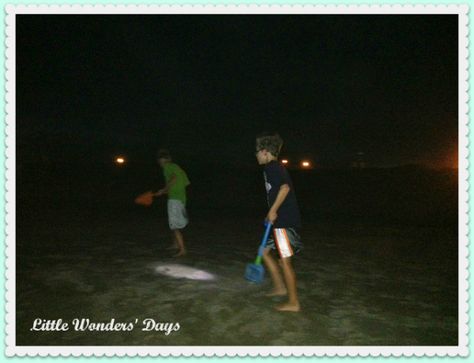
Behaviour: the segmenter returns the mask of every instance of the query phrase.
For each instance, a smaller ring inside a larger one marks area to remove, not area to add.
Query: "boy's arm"
[[[278,216],[277,212],[279,208],[284,201],[288,194],[290,190],[290,188],[288,184],[282,184],[280,188],[276,198],[267,215],[267,220],[273,224],[275,220],[276,220]]]
[[[164,194],[167,194],[169,190],[175,183],[177,179],[175,174],[173,174],[168,182],[165,186],[165,187],[159,190],[158,192],[154,193],[154,196],[160,196]]]

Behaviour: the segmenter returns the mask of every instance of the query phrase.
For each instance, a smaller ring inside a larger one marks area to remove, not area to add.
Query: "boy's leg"
[[[168,247],[166,248],[169,250],[175,249],[179,249],[178,241],[177,240],[176,235],[173,231],[173,240],[172,244]]]
[[[263,255],[263,259],[272,279],[274,287],[272,292],[266,295],[268,296],[281,296],[286,295],[287,291],[283,280],[277,263],[271,255],[271,248],[265,248]]]
[[[185,227],[188,223],[187,214],[184,205],[181,201],[169,199],[168,202],[168,212],[169,226],[173,233],[174,238],[174,242],[170,249],[178,249],[178,253],[174,257],[182,256],[186,254],[186,250],[184,246],[184,238],[182,234],[181,229]]]
[[[300,311],[300,306],[297,294],[297,290],[296,277],[291,261],[291,257],[281,258],[281,264],[286,285],[288,292],[289,301],[284,304],[276,306],[275,308],[280,311],[287,311],[296,312]]]
[[[178,252],[174,257],[184,256],[186,254],[186,250],[184,244],[184,240],[182,232],[178,229],[177,228],[174,232],[175,239],[177,243],[178,248]]]
[[[179,249],[178,240],[177,242],[176,234],[174,231],[174,219],[175,214],[173,201],[169,200],[167,202],[167,208],[168,220],[169,226],[172,232],[173,238],[172,244],[168,247],[167,248],[168,250]]]

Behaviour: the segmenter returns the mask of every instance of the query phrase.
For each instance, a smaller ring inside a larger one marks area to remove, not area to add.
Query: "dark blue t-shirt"
[[[264,172],[265,186],[267,193],[267,200],[269,208],[272,206],[275,201],[281,186],[287,183],[291,189],[285,199],[277,211],[278,216],[274,224],[275,228],[301,228],[301,221],[299,209],[291,179],[285,167],[276,161],[272,161],[264,166]]]

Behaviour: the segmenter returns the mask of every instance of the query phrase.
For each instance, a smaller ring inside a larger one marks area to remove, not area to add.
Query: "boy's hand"
[[[275,221],[278,217],[277,213],[272,210],[270,210],[267,215],[266,219],[272,224],[274,224]]]
[[[160,190],[158,191],[152,195],[156,196],[154,197],[158,197],[164,194],[163,190]]]

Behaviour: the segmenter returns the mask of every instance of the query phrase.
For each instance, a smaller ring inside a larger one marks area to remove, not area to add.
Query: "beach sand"
[[[261,286],[244,280],[245,265],[254,261],[263,230],[262,221],[252,217],[206,216],[193,215],[185,234],[189,253],[186,257],[175,259],[167,248],[172,240],[163,209],[132,209],[125,211],[111,210],[107,213],[93,213],[85,210],[51,215],[37,214],[30,228],[23,228],[18,235],[17,260],[17,345],[307,345],[311,346],[346,345],[457,345],[457,235],[442,227],[384,226],[353,222],[317,221],[305,225],[301,233],[306,249],[294,259],[302,311],[298,313],[279,313],[272,308],[283,299],[264,296],[272,288],[268,275]],[[71,323],[74,318],[100,322],[134,323],[134,330],[125,332],[60,331],[30,331],[36,318],[59,319]],[[155,266],[168,263],[184,265],[213,274],[216,278],[210,281],[175,278],[156,273]],[[179,323],[179,330],[166,334],[162,331],[142,331],[144,318],[163,323]]]

